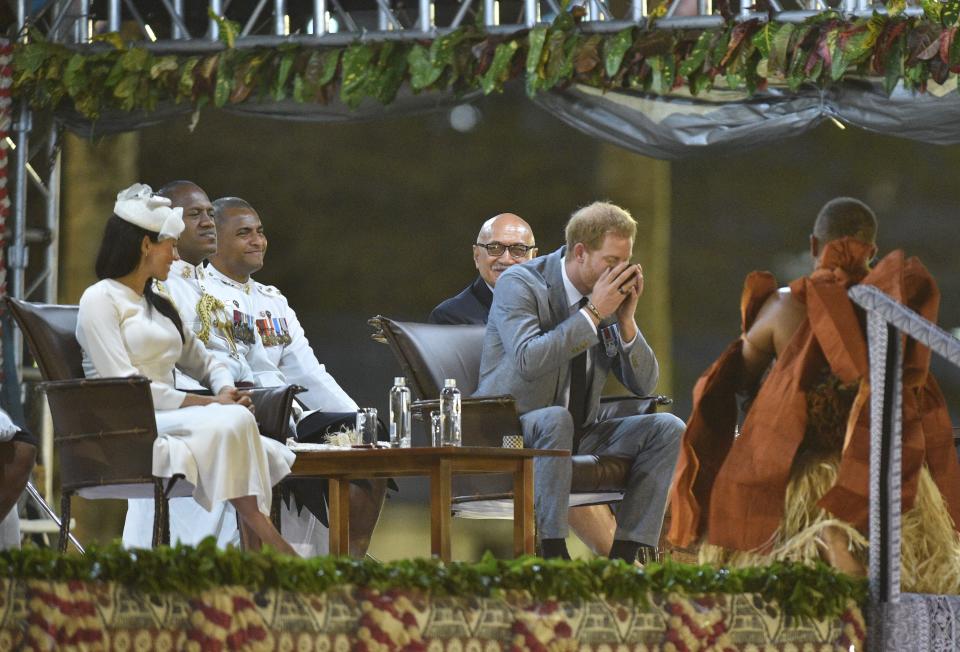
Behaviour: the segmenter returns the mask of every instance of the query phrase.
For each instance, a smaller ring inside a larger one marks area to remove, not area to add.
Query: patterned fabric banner
[[[0,581],[0,649],[45,650],[286,650],[334,652],[647,652],[741,651],[760,652],[846,652],[864,649],[865,627],[862,612],[852,601],[841,618],[818,620],[788,616],[777,606],[753,594],[689,596],[674,594],[651,596],[649,606],[599,599],[574,602],[534,601],[524,591],[504,598],[431,597],[413,592],[346,587],[321,594],[305,594],[279,590],[257,591],[229,585],[192,596],[167,593],[149,596],[113,583],[4,580]]]

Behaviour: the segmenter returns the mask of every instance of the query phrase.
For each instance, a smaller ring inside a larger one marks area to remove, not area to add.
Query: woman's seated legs
[[[289,543],[285,541],[266,515],[258,510],[256,496],[245,496],[230,500],[240,517],[242,536],[245,544],[252,550],[259,550],[263,544],[270,545],[279,552],[293,556],[297,556],[295,551]]]

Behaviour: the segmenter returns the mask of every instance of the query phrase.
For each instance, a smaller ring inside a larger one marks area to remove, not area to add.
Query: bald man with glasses
[[[536,256],[537,250],[532,229],[527,222],[515,214],[503,213],[491,218],[484,223],[473,246],[473,259],[479,275],[473,283],[455,296],[444,301],[435,308],[428,317],[429,323],[444,324],[485,324],[493,298],[493,289],[501,273],[513,265],[531,260]]]

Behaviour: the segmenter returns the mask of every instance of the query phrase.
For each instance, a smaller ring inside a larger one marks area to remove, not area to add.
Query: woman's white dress
[[[187,393],[174,388],[174,367],[178,367],[216,392],[234,384],[227,368],[210,355],[189,329],[185,329],[183,341],[174,323],[149,305],[145,298],[119,282],[107,278],[86,289],[80,301],[76,336],[83,350],[83,364],[86,377],[122,377],[140,375],[149,378],[159,434],[153,449],[153,474],[161,478],[180,474],[194,486],[193,498],[208,511],[218,502],[244,496],[256,496],[259,510],[266,515],[270,513],[272,487],[288,473],[296,456],[281,443],[261,437],[252,413],[242,406],[217,404],[181,407]]]

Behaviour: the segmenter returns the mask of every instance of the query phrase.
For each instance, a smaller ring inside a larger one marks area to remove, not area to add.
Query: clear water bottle
[[[394,377],[394,384],[389,393],[389,417],[390,443],[392,447],[401,448],[409,448],[411,444],[411,414],[410,410],[411,400],[411,391],[406,385],[405,377]]]
[[[446,379],[440,395],[440,406],[441,446],[461,446],[462,441],[461,430],[461,392],[456,388],[456,379]]]

